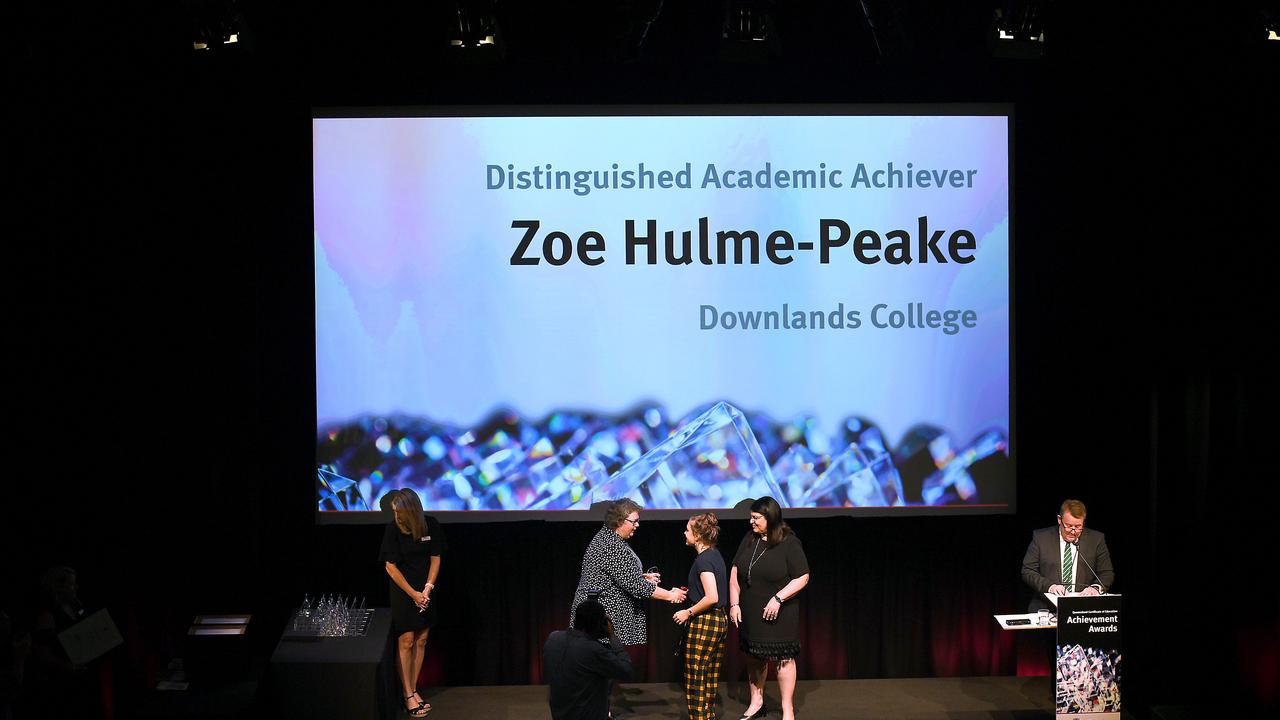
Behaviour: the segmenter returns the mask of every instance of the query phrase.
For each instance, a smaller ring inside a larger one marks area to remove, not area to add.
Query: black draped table
[[[393,703],[396,695],[394,647],[390,634],[391,617],[389,608],[374,608],[366,634],[356,637],[316,637],[286,629],[271,658],[268,680],[271,703],[281,717],[303,717],[313,720],[328,718],[396,718],[400,709]]]

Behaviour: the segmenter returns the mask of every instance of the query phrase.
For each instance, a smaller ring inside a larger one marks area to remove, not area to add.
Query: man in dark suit
[[[605,720],[609,715],[610,686],[613,681],[629,679],[632,671],[630,656],[615,632],[604,608],[598,601],[590,599],[578,605],[575,610],[572,630],[552,632],[544,646],[543,667],[545,677],[550,687],[549,698],[550,710],[554,720]]]
[[[1103,593],[1113,584],[1115,576],[1103,533],[1093,530],[1085,531],[1084,524],[1086,513],[1085,505],[1081,501],[1068,499],[1062,503],[1056,526],[1036,530],[1022,562],[1022,580],[1034,593],[1030,608],[1032,612],[1052,607],[1043,597],[1043,593],[1061,596],[1069,594],[1096,595]]]

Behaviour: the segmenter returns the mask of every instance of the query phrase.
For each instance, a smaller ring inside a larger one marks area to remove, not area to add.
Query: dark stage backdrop
[[[1053,52],[1037,63],[992,61],[984,52],[952,62],[944,50],[868,66],[829,56],[789,64],[601,63],[553,54],[506,66],[444,69],[424,61],[415,43],[394,44],[340,13],[318,28],[288,14],[258,16],[256,52],[223,60],[191,55],[178,3],[163,12],[45,3],[21,35],[10,173],[17,227],[8,237],[10,370],[4,511],[5,605],[19,617],[40,570],[54,562],[77,567],[85,602],[110,608],[126,637],[107,682],[120,706],[153,685],[169,658],[183,655],[183,631],[196,612],[251,611],[256,656],[266,657],[303,592],[385,593],[386,582],[375,562],[379,527],[315,527],[312,263],[309,120],[311,105],[632,103],[1009,102],[1015,104],[1014,411],[1018,440],[1019,514],[995,518],[831,519],[796,522],[815,569],[805,602],[804,677],[1005,674],[1022,666],[989,614],[1022,607],[1017,566],[1032,529],[1050,524],[1062,497],[1078,496],[1089,504],[1088,525],[1107,531],[1126,601],[1125,704],[1280,700],[1276,597],[1258,590],[1272,577],[1274,451],[1274,296],[1277,65],[1232,44],[1226,27],[1205,28],[1206,17],[1107,16],[1115,31],[1099,34],[1096,14],[1081,5],[1059,30]],[[452,548],[441,581],[442,624],[428,646],[432,682],[476,684],[537,681],[537,653],[547,630],[565,623],[580,554],[595,525],[516,524],[448,526]],[[643,523],[635,547],[672,580],[688,566],[675,523]],[[667,607],[654,606],[649,678],[668,677],[673,665]],[[726,551],[742,536],[741,520],[726,522]]]
[[[803,543],[812,569],[810,585],[800,594],[803,653],[798,667],[802,678],[969,676],[1014,674],[1018,666],[1012,634],[1001,631],[991,616],[994,612],[1019,611],[1027,604],[1016,579],[1026,540],[1014,531],[1017,522],[1008,518],[828,519],[803,519],[791,523]],[[600,525],[579,523],[517,522],[444,526],[451,546],[435,596],[443,620],[431,637],[425,676],[439,684],[520,684],[542,682],[540,649],[550,631],[567,627],[570,604],[579,574],[581,552]],[[388,586],[375,560],[381,527],[320,527],[339,553],[327,555],[327,585],[337,592],[369,591],[384,605]],[[682,544],[683,522],[644,520],[631,544],[645,565],[659,565],[666,586],[685,583],[694,552]],[[639,680],[677,680],[681,662],[673,655],[678,629],[670,618],[677,606],[655,601],[649,604],[649,652]],[[746,517],[723,521],[722,549],[729,560],[746,530]],[[744,675],[736,630],[730,630],[726,674],[734,679]],[[1047,650],[1032,659],[1045,671]]]

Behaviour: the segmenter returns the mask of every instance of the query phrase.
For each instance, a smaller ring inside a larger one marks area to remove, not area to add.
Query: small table
[[[395,669],[394,649],[390,635],[391,617],[390,608],[374,608],[365,636],[354,637],[309,637],[286,629],[271,658],[268,679],[272,701],[282,717],[305,717],[309,720],[328,718],[369,718],[398,716],[398,707],[391,703]]]

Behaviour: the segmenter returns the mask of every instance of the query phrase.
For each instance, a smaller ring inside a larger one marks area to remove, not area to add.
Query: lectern
[[[1057,631],[1055,660],[1055,710],[1057,720],[1121,720],[1121,595],[1101,595],[1097,596],[1079,596],[1049,597],[1057,606]]]

